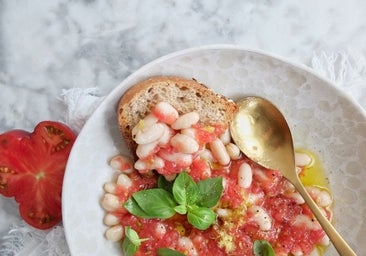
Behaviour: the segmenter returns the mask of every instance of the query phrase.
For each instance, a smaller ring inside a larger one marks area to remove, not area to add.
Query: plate
[[[355,251],[359,253],[366,251],[366,200],[366,117],[365,112],[350,98],[344,94],[330,82],[316,75],[311,69],[291,63],[276,56],[231,45],[212,45],[180,51],[160,58],[144,66],[128,77],[108,95],[85,124],[74,145],[68,162],[64,180],[62,203],[63,220],[67,241],[72,255],[120,255],[118,244],[108,241],[103,237],[106,227],[103,223],[104,210],[100,207],[100,201],[103,195],[103,184],[112,179],[114,173],[108,164],[111,157],[119,153],[129,154],[118,130],[116,109],[120,96],[133,84],[151,76],[162,75],[173,75],[194,78],[233,100],[237,100],[248,95],[256,95],[264,97],[276,104],[286,117],[293,134],[295,147],[308,149],[320,157],[328,176],[335,203],[334,212],[336,228],[344,237]],[[335,249],[331,246],[324,255],[336,255]]]

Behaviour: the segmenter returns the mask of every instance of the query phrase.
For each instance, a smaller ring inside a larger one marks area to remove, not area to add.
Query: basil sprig
[[[123,239],[121,247],[122,247],[123,255],[128,256],[133,256],[138,250],[142,242],[147,240],[146,238],[144,239],[140,239],[136,231],[134,230],[129,226],[128,225],[125,229],[125,238]]]
[[[182,215],[187,214],[187,218],[188,222],[198,229],[205,230],[215,222],[216,218],[216,214],[211,208],[216,205],[222,195],[223,187],[222,177],[209,178],[196,183],[188,173],[182,171],[173,182],[169,182],[161,175],[158,180],[158,188],[143,190],[134,193],[130,199],[124,203],[124,207],[133,215],[143,218],[157,218],[166,219],[171,217],[177,213]]]
[[[254,243],[253,248],[253,252],[255,256],[275,256],[274,250],[273,249],[271,245],[268,241],[264,240],[255,240]]]

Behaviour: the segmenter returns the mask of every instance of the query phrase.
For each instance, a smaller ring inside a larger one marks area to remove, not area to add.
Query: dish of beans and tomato
[[[322,255],[323,250],[329,245],[329,240],[300,195],[288,181],[278,171],[265,169],[247,158],[232,141],[228,127],[224,124],[201,124],[198,113],[192,112],[181,115],[168,103],[161,102],[132,130],[132,136],[137,144],[136,154],[139,159],[134,162],[127,156],[121,155],[111,156],[110,166],[117,174],[116,178],[104,184],[104,194],[101,204],[105,210],[104,223],[106,227],[105,238],[122,244],[121,255],[167,255],[164,251],[181,255],[254,255],[254,244],[259,241],[268,243],[276,255]],[[307,190],[328,218],[332,219],[332,197],[327,187],[316,178],[307,180]],[[296,165],[300,178],[305,177],[317,159],[309,151],[299,149],[296,153]]]

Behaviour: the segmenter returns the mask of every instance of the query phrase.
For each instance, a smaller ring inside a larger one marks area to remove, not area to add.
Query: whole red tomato
[[[0,193],[7,197],[14,197],[19,204],[19,210],[22,217],[27,223],[38,229],[47,229],[57,224],[62,219],[61,212],[61,193],[64,173],[68,157],[76,137],[72,130],[62,123],[51,121],[43,121],[38,124],[32,133],[22,130],[14,130],[6,132],[0,135]]]

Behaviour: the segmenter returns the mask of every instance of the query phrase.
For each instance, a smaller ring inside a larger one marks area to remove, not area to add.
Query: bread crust
[[[224,125],[228,125],[237,109],[237,105],[231,100],[214,92],[206,86],[193,79],[189,79],[173,76],[159,76],[149,78],[134,85],[125,92],[120,99],[117,110],[118,125],[121,133],[131,153],[135,156],[136,144],[132,138],[132,129],[140,120],[150,113],[151,109],[159,102],[164,101],[169,103],[177,109],[180,115],[188,112],[195,111],[199,113],[200,118],[200,122],[207,124],[215,124],[219,123]]]

